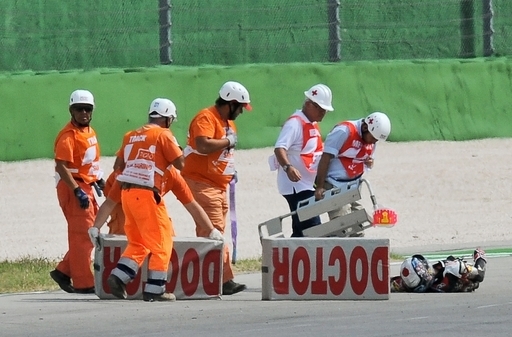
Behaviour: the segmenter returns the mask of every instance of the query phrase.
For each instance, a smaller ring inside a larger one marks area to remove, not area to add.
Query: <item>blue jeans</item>
[[[302,231],[308,228],[321,224],[321,221],[319,216],[314,217],[300,222],[297,215],[295,213],[292,217],[292,233],[291,237],[303,237]],[[291,212],[296,211],[298,203],[311,197],[314,196],[314,191],[307,190],[299,192],[295,192],[292,194],[286,195],[282,195],[288,203]]]

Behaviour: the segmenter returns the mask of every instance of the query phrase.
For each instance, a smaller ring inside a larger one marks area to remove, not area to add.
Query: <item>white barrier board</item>
[[[384,300],[389,299],[389,239],[338,238],[262,238],[262,300]]]
[[[223,253],[223,242],[200,238],[184,238],[174,237],[173,249],[169,265],[169,273],[165,291],[174,293],[178,299],[204,299],[220,297],[222,285]],[[102,299],[114,299],[106,280],[115,267],[121,255],[127,244],[126,235],[102,235],[100,239],[102,250],[95,250],[94,270],[96,295]],[[126,288],[128,299],[141,299],[143,287],[147,278],[147,257],[134,280],[127,284]]]

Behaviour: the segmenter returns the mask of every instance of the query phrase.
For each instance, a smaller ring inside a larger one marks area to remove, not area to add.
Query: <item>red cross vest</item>
[[[361,175],[364,173],[364,160],[371,156],[373,154],[375,146],[374,144],[365,144],[354,123],[349,121],[338,123],[338,126],[343,125],[347,126],[349,133],[348,138],[341,148],[338,154],[338,158],[345,169],[350,179]]]
[[[308,123],[302,118],[298,116],[292,116],[288,119],[297,118],[301,123],[302,127],[303,141],[300,156],[303,162],[306,169],[311,172],[316,172],[316,166],[319,159],[323,151],[323,142],[321,137],[321,133],[319,127],[317,123]]]

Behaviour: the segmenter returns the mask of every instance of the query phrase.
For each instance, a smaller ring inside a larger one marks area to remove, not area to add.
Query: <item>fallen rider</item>
[[[473,254],[473,263],[469,263],[462,258],[456,258],[450,255],[446,259],[440,260],[431,265],[428,260],[418,253],[404,260],[400,268],[400,275],[392,277],[390,280],[391,292],[414,292],[418,293],[433,292],[442,292],[446,293],[461,292],[471,292],[476,290],[484,279],[486,268],[486,262],[485,251],[477,247]]]

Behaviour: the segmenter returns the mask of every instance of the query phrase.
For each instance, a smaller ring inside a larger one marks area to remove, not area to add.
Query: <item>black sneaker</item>
[[[95,287],[91,287],[89,288],[80,288],[82,289],[75,288],[75,293],[80,294],[94,294],[95,292]]]
[[[176,301],[176,296],[172,293],[152,294],[154,293],[143,292],[143,300],[148,302],[163,301],[173,302]]]
[[[232,280],[225,282],[222,287],[222,295],[232,295],[242,291],[246,289],[246,285],[244,284],[237,283]]]
[[[127,299],[126,286],[117,276],[113,275],[111,275],[107,278],[107,282],[110,288],[112,294],[116,297],[122,299]]]
[[[76,291],[75,290],[71,284],[71,280],[69,276],[66,275],[58,270],[54,269],[56,270],[51,271],[50,274],[51,278],[57,283],[62,290],[68,293],[73,293]]]

